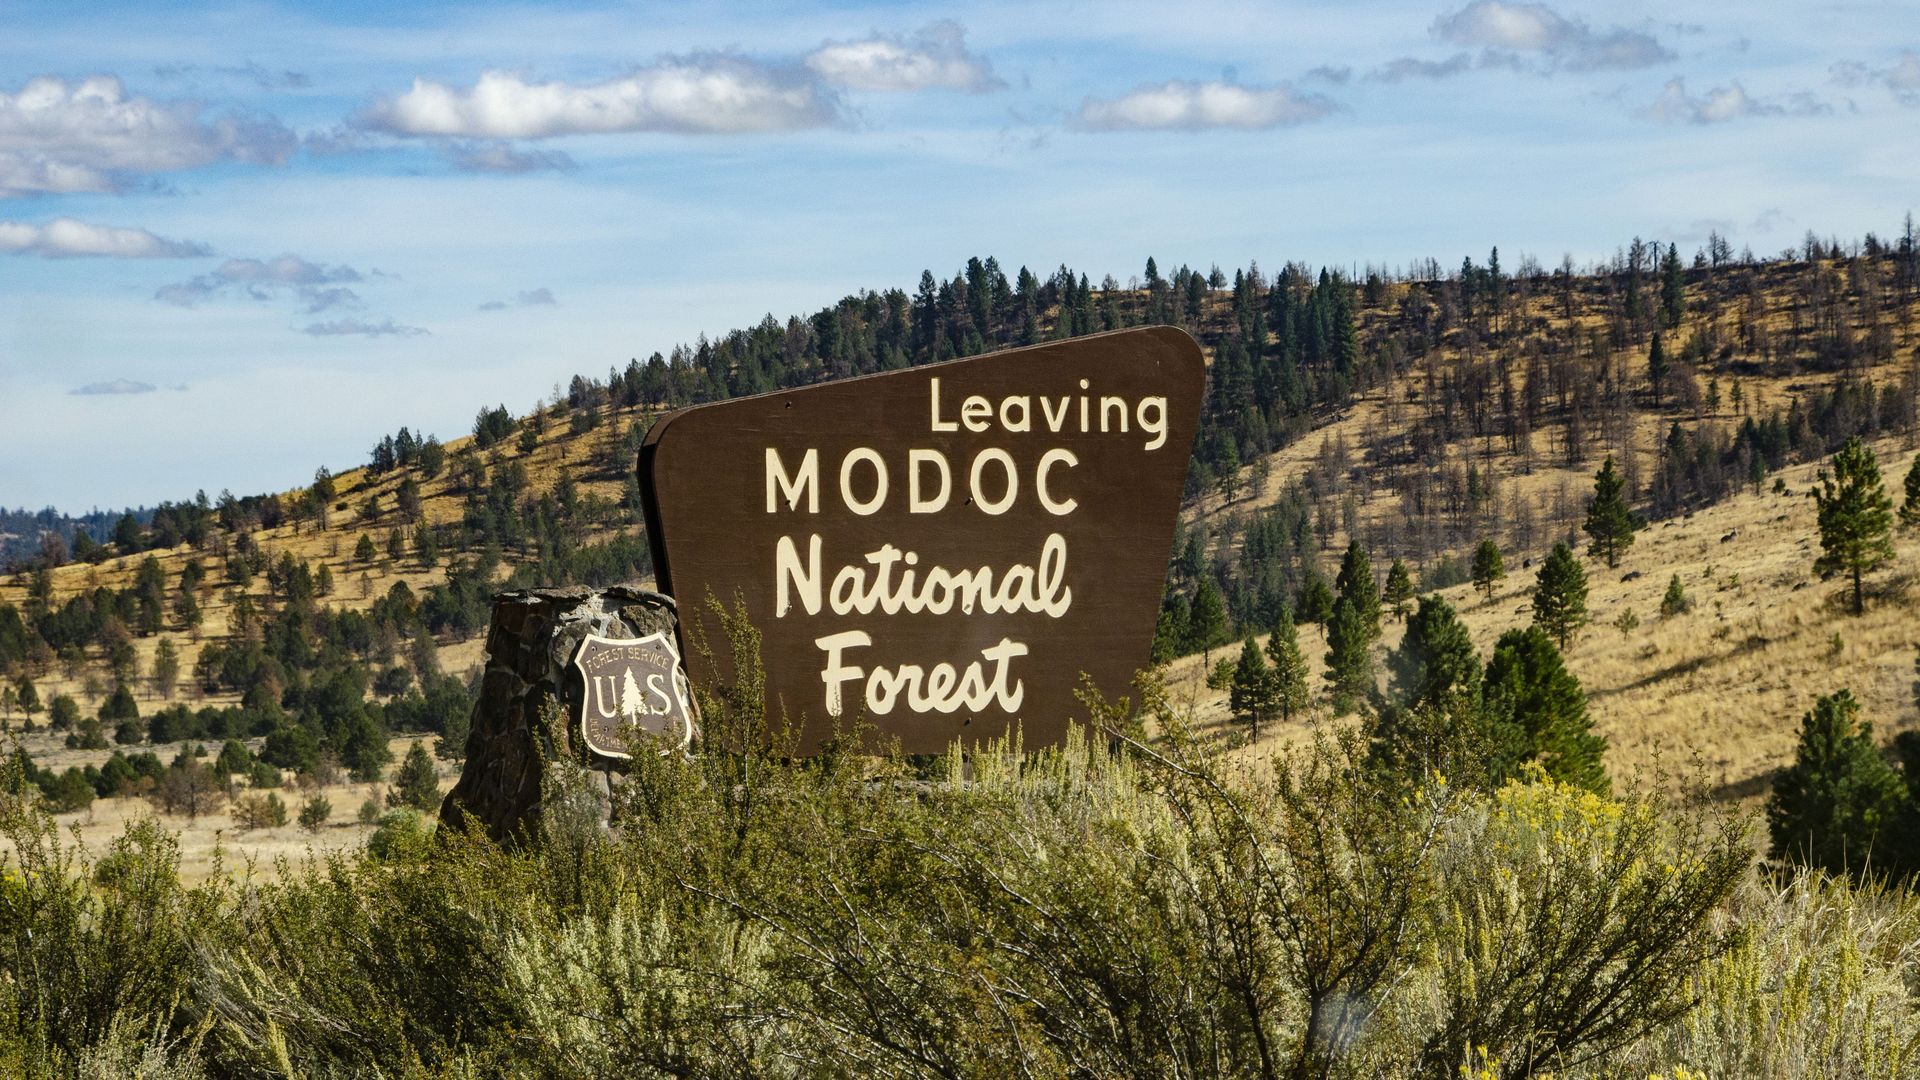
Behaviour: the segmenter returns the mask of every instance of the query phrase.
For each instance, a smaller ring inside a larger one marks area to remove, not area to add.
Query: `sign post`
[[[640,453],[640,476],[658,585],[677,600],[682,621],[701,620],[709,641],[721,640],[706,598],[741,604],[761,636],[770,717],[786,712],[808,750],[832,733],[836,721],[863,717],[908,753],[940,753],[956,739],[978,742],[1019,726],[1028,745],[1050,744],[1064,736],[1083,672],[1112,694],[1147,664],[1204,386],[1205,362],[1196,343],[1179,329],[1156,327],[1111,333],[685,409],[654,425]],[[703,669],[726,659],[688,656],[694,682],[727,674]]]

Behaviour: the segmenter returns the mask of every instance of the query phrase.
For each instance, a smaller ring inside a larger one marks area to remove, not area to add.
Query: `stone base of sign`
[[[674,634],[677,620],[672,599],[661,594],[617,586],[601,590],[576,587],[502,593],[494,599],[481,692],[473,710],[462,775],[441,806],[441,822],[454,828],[483,827],[498,842],[511,843],[536,828],[543,808],[554,799],[573,797],[580,785],[567,782],[567,777],[592,776],[590,790],[599,797],[598,817],[606,821],[622,763],[591,752],[574,717],[581,692],[580,677],[569,665],[587,635],[637,639],[663,630]]]

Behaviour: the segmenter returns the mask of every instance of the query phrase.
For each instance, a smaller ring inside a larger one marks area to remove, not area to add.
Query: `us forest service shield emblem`
[[[593,753],[610,758],[628,759],[629,732],[637,730],[664,753],[689,746],[695,726],[689,683],[670,632],[664,630],[638,639],[614,639],[590,634],[582,642],[572,664],[583,676],[579,723],[586,744]]]

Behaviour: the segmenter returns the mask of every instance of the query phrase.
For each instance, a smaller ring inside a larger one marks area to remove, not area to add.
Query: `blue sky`
[[[1451,267],[1498,244],[1505,262],[1603,259],[1635,235],[1697,247],[1712,228],[1764,254],[1804,235],[1892,234],[1920,191],[1920,18],[1903,2],[1829,5],[1412,0],[1373,4],[798,4],[14,4],[0,10],[0,504],[73,510],[295,487],[319,465],[347,468],[401,424],[454,438],[484,403],[524,412],[562,380],[760,319],[813,310],[859,288],[912,287],[923,267],[948,276],[974,253],[1043,273],[1060,264],[1125,281],[1153,254],[1162,265],[1407,264],[1430,256]]]

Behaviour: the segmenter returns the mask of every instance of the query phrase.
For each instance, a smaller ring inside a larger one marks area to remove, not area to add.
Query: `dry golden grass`
[[[249,871],[272,877],[280,860],[292,862],[363,844],[375,828],[357,819],[362,805],[370,799],[383,803],[392,774],[415,741],[426,741],[430,752],[434,739],[406,737],[393,740],[394,761],[386,778],[371,784],[345,782],[313,787],[289,785],[274,791],[287,805],[289,824],[276,828],[245,830],[235,821],[233,803],[223,799],[218,810],[192,818],[178,814],[161,814],[149,800],[137,796],[97,799],[89,809],[56,817],[66,834],[89,851],[98,853],[132,821],[154,816],[179,839],[182,876],[185,881],[199,882],[221,871],[237,874]],[[111,751],[67,751],[55,737],[44,732],[20,737],[20,743],[39,765],[60,770],[104,762]],[[311,832],[296,823],[302,805],[316,793],[331,802],[331,815],[325,826]],[[458,765],[433,758],[444,792],[459,773]],[[166,758],[178,750],[176,745],[154,749]],[[6,859],[9,844],[0,839],[0,862]],[[240,783],[236,799],[252,792]],[[219,745],[207,743],[208,754],[216,753]],[[257,751],[261,740],[245,740]]]
[[[1850,688],[1883,744],[1899,731],[1920,728],[1914,693],[1916,653],[1920,650],[1920,530],[1896,533],[1896,561],[1868,578],[1870,601],[1865,615],[1851,615],[1842,580],[1822,581],[1810,570],[1819,549],[1814,505],[1808,495],[1818,462],[1782,470],[1788,493],[1737,496],[1685,518],[1656,523],[1642,532],[1616,571],[1595,559],[1583,559],[1590,583],[1590,624],[1570,649],[1567,663],[1586,688],[1596,729],[1608,739],[1608,767],[1618,779],[1658,782],[1661,769],[1706,783],[1720,797],[1748,803],[1765,795],[1771,775],[1792,760],[1800,718],[1820,695]],[[1503,631],[1530,623],[1533,574],[1514,561],[1489,602],[1468,584],[1439,591],[1461,614],[1484,657]],[[1225,733],[1231,725],[1225,694],[1206,690],[1201,657],[1188,657],[1172,666],[1175,701],[1191,706],[1203,730]],[[1673,574],[1678,574],[1694,608],[1670,619],[1659,616],[1661,599]],[[1263,729],[1262,747],[1300,740],[1323,715]],[[1915,457],[1889,440],[1876,445],[1884,476],[1901,477]],[[1299,639],[1318,681],[1326,647],[1320,628],[1302,626]],[[1397,645],[1402,628],[1388,621],[1380,654]],[[1623,633],[1612,624],[1630,610],[1639,627]]]

